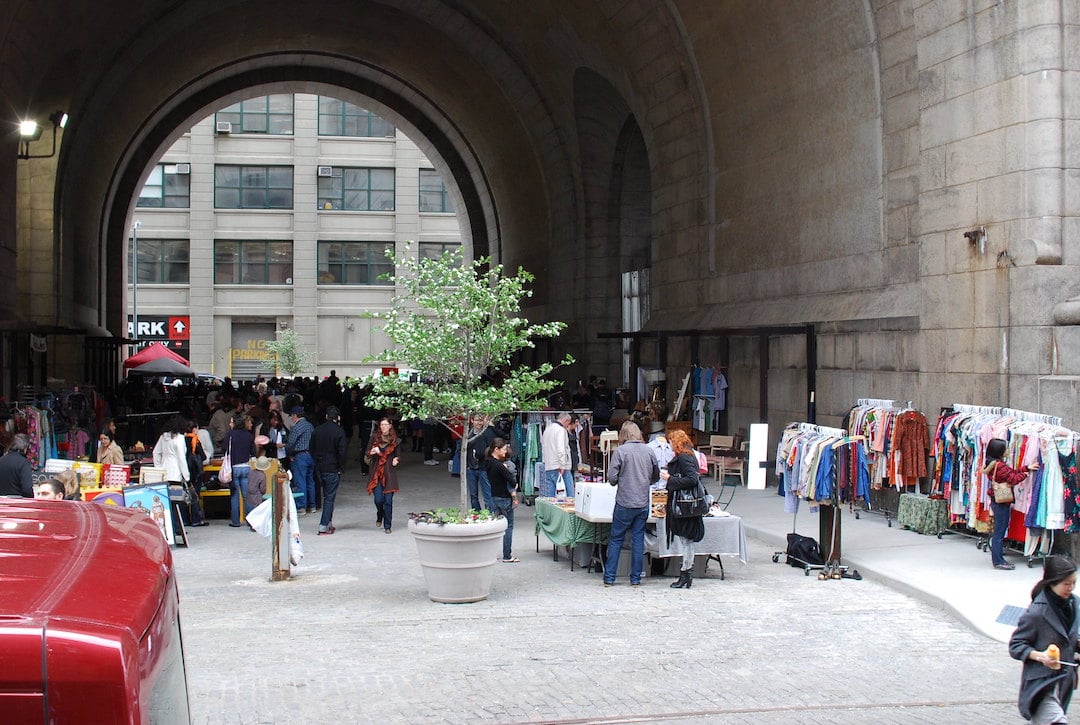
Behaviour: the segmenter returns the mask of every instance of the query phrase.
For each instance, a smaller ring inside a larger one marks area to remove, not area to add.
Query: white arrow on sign
[[[182,334],[186,327],[186,326],[182,320],[177,320],[173,326],[174,331],[178,334]]]

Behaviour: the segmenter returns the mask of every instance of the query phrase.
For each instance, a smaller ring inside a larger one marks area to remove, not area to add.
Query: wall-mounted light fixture
[[[985,226],[980,226],[970,231],[964,232],[963,235],[973,247],[977,247],[980,254],[985,253],[987,234]]]
[[[65,128],[68,118],[68,114],[58,111],[49,115],[49,120],[52,124],[52,148],[48,154],[30,154],[30,144],[40,139],[43,130],[40,124],[33,120],[25,120],[20,122],[19,127],[20,138],[17,159],[49,158],[56,154],[56,140],[57,128]]]

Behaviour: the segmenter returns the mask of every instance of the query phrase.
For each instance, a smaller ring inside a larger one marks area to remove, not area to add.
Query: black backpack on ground
[[[820,551],[818,543],[815,539],[790,532],[787,536],[786,563],[792,566],[803,568],[806,564],[820,566],[826,563]]]

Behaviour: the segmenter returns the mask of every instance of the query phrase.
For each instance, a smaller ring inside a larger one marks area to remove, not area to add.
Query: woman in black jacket
[[[491,510],[493,514],[501,514],[507,519],[507,527],[504,533],[502,561],[506,563],[515,563],[520,560],[513,556],[511,551],[514,522],[514,508],[518,503],[516,496],[518,481],[516,469],[510,458],[511,451],[509,442],[500,437],[494,437],[481,464],[486,471],[491,486]]]
[[[1077,679],[1077,667],[1060,665],[1061,661],[1074,664],[1079,628],[1076,600],[1072,593],[1077,582],[1077,565],[1066,557],[1054,555],[1045,560],[1043,577],[1032,590],[1032,602],[1021,617],[1009,643],[1010,656],[1023,662],[1018,704],[1020,715],[1034,723],[1050,723],[1067,722],[1065,716]],[[1057,648],[1057,657],[1048,651],[1052,646]]]
[[[676,455],[669,463],[666,470],[661,470],[661,479],[665,480],[669,503],[666,524],[668,545],[671,550],[682,553],[683,559],[679,578],[670,588],[690,588],[692,584],[692,575],[695,553],[695,544],[704,538],[704,524],[702,516],[676,518],[671,515],[671,503],[677,490],[692,489],[700,483],[700,477],[697,458],[688,435],[684,431],[675,430],[668,437],[668,441]]]

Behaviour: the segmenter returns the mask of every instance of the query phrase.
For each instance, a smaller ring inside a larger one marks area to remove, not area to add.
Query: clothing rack
[[[838,497],[834,505],[819,505],[819,535],[822,553],[826,563],[822,565],[809,563],[796,557],[790,557],[802,565],[806,576],[813,570],[820,570],[818,579],[836,579],[845,578],[862,579],[857,570],[849,574],[847,566],[841,564],[842,539],[840,502]],[[849,443],[852,440],[845,429],[805,422],[790,424],[787,429],[793,428],[802,433],[815,433]],[[797,533],[797,517],[798,511],[796,507],[793,517],[793,526],[792,533]],[[781,556],[788,556],[786,551],[774,552],[773,561],[778,562]],[[833,496],[838,496],[838,492],[834,489]]]
[[[899,409],[914,408],[912,401],[902,401],[887,399],[865,398],[858,398],[855,406],[872,407],[892,408]]]
[[[1057,416],[998,406],[984,406],[956,403],[941,409],[941,417],[955,413],[960,414],[983,415],[1012,419],[1019,422],[1034,423],[1064,429],[1062,419]],[[1027,546],[1021,545],[1020,549],[1011,546],[1006,547],[1025,556],[1029,568],[1036,562],[1045,559],[1052,551],[1057,528],[1045,528],[1034,526],[1029,522],[1025,522],[1027,529]],[[951,525],[939,534],[939,538],[945,533],[975,538],[977,548],[988,551],[990,536],[972,531],[966,527],[962,529],[953,528]],[[941,480],[934,480],[934,490],[940,492]],[[941,441],[935,440],[935,447],[939,446]],[[1037,532],[1038,536],[1033,539],[1032,532]],[[1077,434],[1069,431],[1070,435],[1075,438]],[[943,450],[940,455],[946,456]]]
[[[908,481],[910,467],[914,467],[918,479],[930,474],[924,454],[920,465],[918,461],[910,461],[892,448],[888,448],[888,456],[881,456],[881,451],[877,447],[867,446],[873,450],[867,452],[884,470],[876,471],[874,488],[880,490],[880,480],[887,479],[901,494],[905,487],[913,484]],[[915,407],[913,401],[882,398],[859,398],[851,409],[853,414],[856,410],[869,411],[878,410],[890,416],[895,415],[887,425],[899,425],[900,416],[910,413],[922,419],[927,419]],[[897,514],[884,506],[875,507],[872,501],[867,496],[862,510],[855,509],[855,519],[861,519],[863,511],[885,516],[886,523],[890,528]],[[849,425],[849,432],[854,433],[865,432],[853,423]],[[923,438],[929,441],[929,425],[927,421],[923,433]],[[910,432],[903,438],[910,446]],[[890,438],[890,444],[895,443],[896,438]],[[896,429],[892,429],[891,435],[896,435]],[[910,422],[903,430],[909,430]],[[915,484],[918,490],[918,480]]]
[[[961,404],[953,404],[951,408],[953,412],[997,415],[1003,417],[1008,417],[1023,421],[1033,422],[1062,427],[1063,422],[1061,417],[1005,407],[989,406],[980,406]]]

